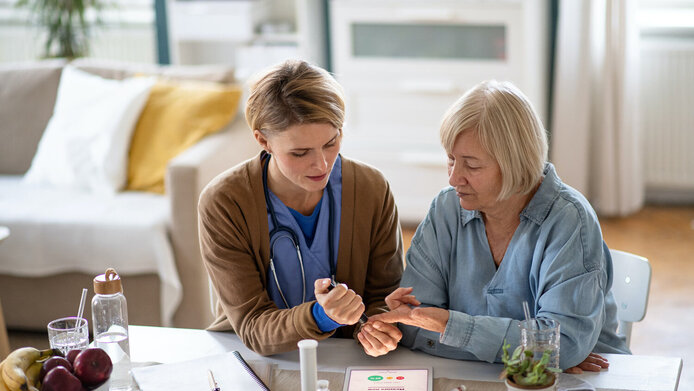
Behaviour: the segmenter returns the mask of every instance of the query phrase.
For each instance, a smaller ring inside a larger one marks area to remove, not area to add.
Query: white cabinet
[[[324,15],[325,9],[323,0],[167,0],[170,45],[173,62],[179,64],[200,64],[219,63],[236,65],[237,73],[242,78],[265,67],[289,58],[301,58],[323,66],[326,64],[326,36]]]
[[[343,149],[346,155],[370,163],[383,171],[391,184],[403,222],[418,222],[423,218],[432,199],[439,190],[447,186],[446,157],[438,139],[440,121],[446,109],[469,88],[486,79],[511,80],[526,93],[544,118],[545,114],[547,79],[547,8],[544,0],[331,0],[330,7],[332,66],[336,76],[345,89],[347,97],[347,119]]]

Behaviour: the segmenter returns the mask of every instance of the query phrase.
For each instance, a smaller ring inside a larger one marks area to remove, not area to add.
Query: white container
[[[301,387],[301,391],[315,391],[317,388],[317,341],[312,339],[305,339],[298,342],[298,346],[300,351],[300,367]]]

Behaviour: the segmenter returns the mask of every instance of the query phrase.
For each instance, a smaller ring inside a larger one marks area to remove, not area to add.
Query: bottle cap
[[[120,276],[117,273],[114,268],[108,268],[104,274],[97,275],[93,280],[94,293],[99,294],[104,294],[106,295],[111,294],[122,293],[123,291],[121,280]]]

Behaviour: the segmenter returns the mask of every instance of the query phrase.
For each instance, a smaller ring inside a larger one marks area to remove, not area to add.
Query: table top
[[[201,330],[138,326],[129,326],[131,358],[133,363],[152,362],[167,363],[184,361],[234,350],[238,350],[246,360],[263,361],[277,365],[278,369],[299,370],[299,357],[298,350],[266,357],[261,356],[246,348],[235,333],[227,332],[213,332]],[[365,354],[360,346],[350,339],[329,338],[318,343],[318,370],[324,372],[343,372],[347,366],[406,366],[427,364],[433,367],[435,378],[444,377],[454,379],[485,381],[500,381],[498,377],[503,365],[480,362],[447,359],[434,356],[400,347],[384,356],[374,358]],[[676,391],[682,367],[682,358],[630,355],[605,354],[610,362],[610,368],[599,373],[587,373],[577,376],[593,385],[599,390],[610,391],[634,390],[639,391]]]

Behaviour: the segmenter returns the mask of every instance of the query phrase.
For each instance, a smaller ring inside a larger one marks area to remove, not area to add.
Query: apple
[[[75,349],[74,350],[70,350],[66,355],[66,359],[71,363],[69,364],[74,364],[74,361],[77,356],[81,351],[82,350]]]
[[[83,389],[82,384],[79,379],[72,374],[66,367],[58,366],[50,370],[45,376],[41,390],[44,391],[80,391]]]
[[[99,348],[88,348],[79,353],[75,359],[73,365],[74,373],[86,388],[93,388],[104,383],[109,377],[112,371],[113,366],[110,358],[106,352]]]
[[[38,378],[42,381],[47,373],[52,369],[59,366],[66,368],[68,371],[72,372],[73,368],[71,364],[67,359],[62,357],[55,356],[46,360],[43,364]]]

